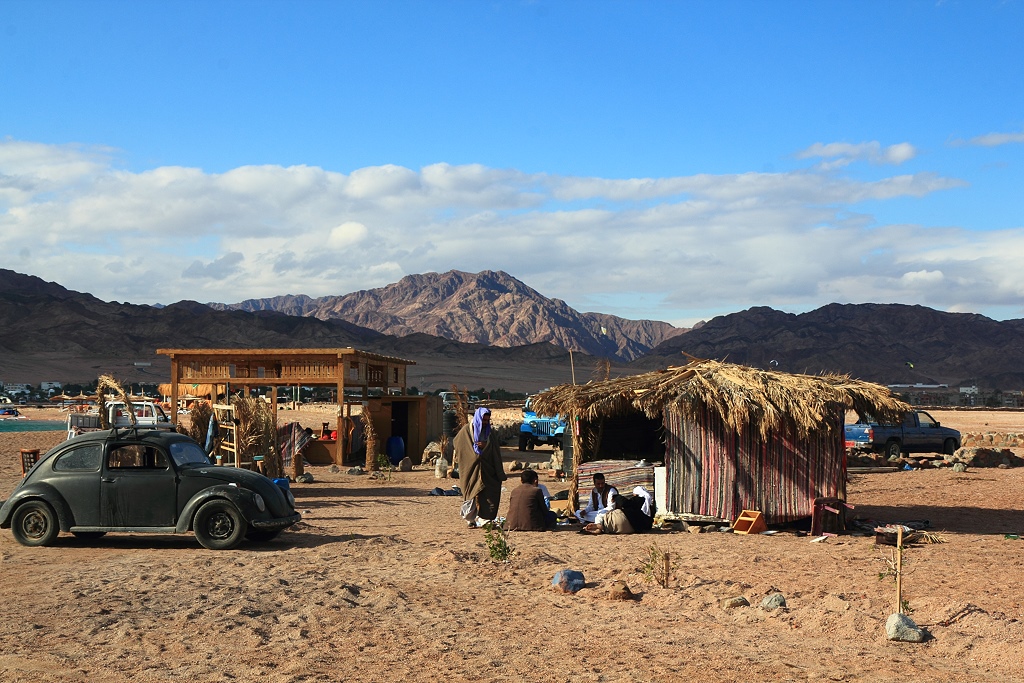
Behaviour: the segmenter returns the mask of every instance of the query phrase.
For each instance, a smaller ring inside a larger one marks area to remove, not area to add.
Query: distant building
[[[50,393],[51,392],[57,392],[61,391],[63,386],[61,382],[41,382],[39,387],[41,391]]]

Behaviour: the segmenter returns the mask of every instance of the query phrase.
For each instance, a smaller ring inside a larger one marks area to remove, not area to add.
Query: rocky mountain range
[[[571,350],[627,362],[642,356],[659,344],[686,331],[664,322],[626,319],[599,313],[580,313],[561,300],[546,297],[502,270],[471,273],[453,271],[410,275],[393,284],[343,295],[312,298],[301,294],[249,300],[234,304],[210,303],[210,307],[218,310],[273,311],[294,316],[307,316],[325,320],[344,320],[360,326],[399,337],[419,333],[458,341],[510,348],[539,343],[550,343]]]
[[[811,373],[835,372],[885,384],[946,384],[952,387],[976,384],[982,388],[1024,390],[1024,320],[997,321],[977,314],[943,312],[921,306],[890,304],[830,304],[799,316],[761,306],[713,319],[686,334],[667,340],[631,365],[638,369],[654,369],[684,362],[684,354],[705,358],[727,359],[737,363],[792,372]]]
[[[170,371],[169,358],[155,354],[158,348],[325,348],[352,347],[416,361],[409,371],[410,386],[431,390],[452,386],[502,388],[512,391],[533,391],[571,380],[577,367],[582,379],[589,379],[594,360],[585,356],[572,360],[566,350],[548,342],[508,348],[460,342],[417,333],[400,337],[384,334],[342,320],[288,315],[271,311],[216,310],[194,301],[182,301],[163,307],[103,301],[89,294],[76,292],[36,277],[0,269],[0,381],[34,383],[42,381],[87,382],[106,372],[124,381],[166,382]]]
[[[880,383],[975,385],[988,389],[1019,390],[1024,387],[1024,320],[996,321],[976,314],[946,313],[920,306],[873,304],[831,305],[797,316],[761,306],[716,318],[683,334],[679,330],[627,365],[610,354],[568,353],[563,347],[549,341],[507,346],[459,341],[418,331],[402,335],[388,334],[339,318],[289,314],[251,305],[255,310],[222,310],[187,300],[164,307],[108,302],[34,277],[0,269],[0,381],[37,383],[41,381],[83,382],[108,372],[126,381],[166,381],[170,361],[155,354],[157,348],[241,347],[246,348],[354,347],[416,361],[409,370],[410,384],[426,391],[452,386],[531,391],[573,380],[584,382],[594,377],[601,358],[611,358],[614,377],[684,363],[687,357],[713,358],[790,372],[837,372]],[[499,273],[453,274],[410,276],[422,286],[405,290],[409,307],[394,310],[422,311],[418,321],[429,320],[426,291],[457,311],[459,302],[444,302],[442,280],[475,304],[469,310],[487,310],[509,345],[517,331],[550,329],[553,339],[578,339],[578,324],[615,329],[617,336],[599,335],[617,340],[628,331],[646,344],[673,331],[655,324],[577,313],[560,301],[541,297],[522,304],[511,297],[527,295]],[[399,287],[354,294],[344,310],[360,310],[369,320],[372,301],[388,302],[401,299]],[[634,346],[616,340],[615,348],[638,349],[642,343],[633,339]],[[499,318],[499,311],[523,317],[521,321]],[[495,291],[473,291],[493,282],[500,283]],[[454,330],[459,316],[447,318]],[[572,323],[560,329],[562,319]]]

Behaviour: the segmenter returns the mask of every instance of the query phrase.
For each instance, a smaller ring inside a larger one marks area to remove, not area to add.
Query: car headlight
[[[253,497],[256,506],[259,511],[262,512],[266,510],[266,506],[265,502],[263,498],[260,494],[254,492]]]

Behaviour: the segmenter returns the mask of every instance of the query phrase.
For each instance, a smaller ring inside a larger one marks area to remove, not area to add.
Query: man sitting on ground
[[[505,523],[505,529],[512,531],[544,531],[547,511],[542,490],[538,486],[539,478],[537,472],[531,469],[524,469],[521,474],[521,485],[512,491],[510,499],[510,504]]]
[[[593,489],[586,507],[576,513],[581,522],[587,523],[600,522],[602,517],[612,509],[612,497],[618,494],[617,488],[606,485],[604,473],[597,472],[593,476]]]

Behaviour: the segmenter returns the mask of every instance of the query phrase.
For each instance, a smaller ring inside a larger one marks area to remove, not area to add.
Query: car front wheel
[[[248,526],[236,508],[228,502],[223,500],[214,500],[204,504],[196,514],[194,522],[194,532],[197,539],[202,546],[209,549],[217,550],[230,549],[238,546],[243,539]]]
[[[526,451],[530,440],[529,436],[525,434],[520,434],[519,438],[518,451]]]
[[[19,543],[28,546],[48,546],[53,544],[59,532],[59,526],[55,512],[48,504],[42,501],[30,501],[18,507],[14,514],[12,521],[12,531],[15,538]]]
[[[957,449],[957,445],[955,439],[946,439],[944,443],[942,453],[946,455],[953,455]]]

